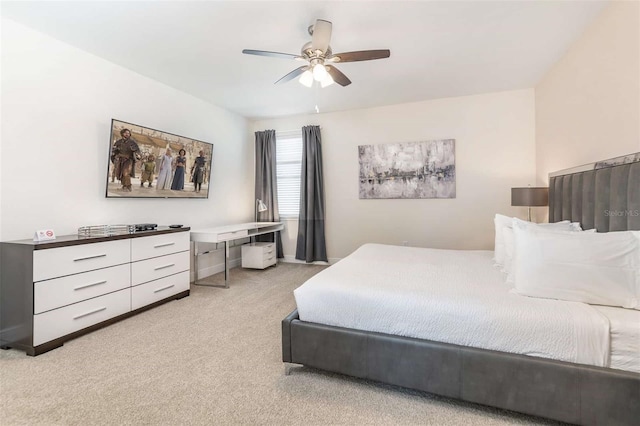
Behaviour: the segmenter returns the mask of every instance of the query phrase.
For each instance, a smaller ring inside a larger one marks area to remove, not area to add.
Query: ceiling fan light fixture
[[[318,63],[313,66],[313,76],[314,80],[320,82],[324,80],[328,73],[323,63]]]
[[[390,50],[386,49],[352,51],[334,54],[330,44],[332,32],[332,22],[321,19],[316,19],[315,24],[307,28],[313,39],[303,45],[299,55],[277,52],[259,50],[245,49],[241,52],[245,54],[292,59],[306,63],[277,80],[275,84],[285,83],[299,77],[299,82],[305,86],[310,88],[314,86],[315,80],[324,88],[336,82],[340,86],[345,87],[351,84],[351,80],[342,72],[333,65],[337,63],[357,62],[388,58],[390,57]]]
[[[298,81],[303,85],[307,87],[311,87],[313,83],[314,79],[314,75],[313,74],[310,70],[306,70],[301,76]]]
[[[328,73],[327,73],[320,83],[322,88],[328,87],[334,83],[334,81],[330,74]]]

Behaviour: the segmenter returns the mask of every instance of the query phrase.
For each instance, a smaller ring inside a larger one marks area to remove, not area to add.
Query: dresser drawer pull
[[[170,263],[172,264],[169,264],[161,266],[154,268],[154,270],[158,270],[167,268],[175,266],[175,263]]]
[[[159,248],[173,245],[176,243],[174,242],[168,242],[170,243],[166,243],[155,245],[154,248]]]
[[[93,259],[102,257],[106,257],[108,255],[106,254],[99,254],[101,255],[96,255],[79,258],[77,258],[73,260],[74,262],[79,261]]]
[[[103,280],[98,282],[86,284],[75,287],[74,286],[74,291],[98,285],[107,283],[107,280]]]
[[[107,309],[106,307],[101,307],[103,308],[98,308],[80,315],[73,317],[74,320],[82,318],[93,314],[96,313],[103,311]]]
[[[175,286],[173,283],[172,285],[170,285],[154,290],[154,293],[156,293],[166,290]]]
[[[268,254],[273,252],[273,249],[270,250],[266,252]]]

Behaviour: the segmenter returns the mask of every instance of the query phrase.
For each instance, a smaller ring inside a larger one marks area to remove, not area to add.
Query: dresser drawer
[[[178,232],[148,237],[136,238],[131,239],[132,261],[137,261],[162,256],[169,254],[190,250],[189,232]]]
[[[33,334],[33,345],[36,346],[66,335],[117,316],[130,311],[131,301],[131,289],[127,288],[116,292],[43,313],[34,315]]]
[[[67,247],[39,250],[33,251],[33,278],[34,282],[113,266],[130,262],[131,257],[130,253],[131,243],[129,239],[120,240],[90,244],[85,244]]]
[[[189,270],[190,266],[190,251],[186,251],[169,255],[135,262],[131,264],[131,278],[132,286],[159,279],[160,278]]]
[[[37,314],[116,291],[130,286],[130,263],[121,265],[39,282],[34,283],[34,313]]]
[[[150,282],[136,286],[131,288],[131,300],[132,310],[134,310],[174,295],[190,288],[189,277],[189,272],[186,271],[163,278]]]

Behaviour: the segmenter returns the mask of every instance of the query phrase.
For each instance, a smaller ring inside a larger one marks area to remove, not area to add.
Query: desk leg
[[[229,246],[229,242],[225,240],[225,261],[224,259],[225,267],[225,287],[228,288],[229,270],[229,259],[230,255]]]
[[[198,270],[199,272],[198,263],[198,243],[196,242],[194,242],[194,269],[195,267],[194,276],[194,282],[195,284],[198,280]]]
[[[215,284],[203,282],[198,282],[198,270],[199,272],[198,263],[198,259],[199,255],[208,253],[211,251],[206,251],[202,253],[198,253],[197,242],[194,242],[194,266],[195,268],[193,285],[213,287],[224,288],[228,289],[229,287],[228,283],[229,271],[228,263],[229,251],[228,241],[225,241],[225,252],[224,256],[225,272],[225,284]]]

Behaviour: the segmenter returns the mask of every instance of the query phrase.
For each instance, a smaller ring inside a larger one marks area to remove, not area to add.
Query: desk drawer
[[[96,324],[130,311],[131,301],[131,289],[127,288],[119,291],[40,314],[34,316],[33,346],[36,346]]]
[[[165,255],[190,250],[189,232],[184,231],[148,237],[136,238],[131,239],[132,260],[133,262],[145,259],[148,259]]]
[[[131,243],[129,239],[80,245],[33,251],[33,278],[34,282],[113,266],[130,262],[130,253]]]
[[[190,289],[189,271],[183,272],[133,287],[132,288],[131,298],[132,310],[143,307],[181,292]]]
[[[262,248],[263,260],[267,260],[275,257],[276,253],[275,243],[269,243]]]
[[[116,291],[130,286],[130,264],[116,266],[54,279],[34,283],[34,313],[37,314]]]
[[[189,251],[173,254],[132,263],[131,268],[132,286],[155,280],[184,271],[188,271],[190,267]]]
[[[269,257],[264,259],[246,258],[242,258],[242,267],[244,268],[261,269],[265,269],[270,266],[277,264],[276,254],[274,253]]]
[[[245,268],[264,269],[269,266],[274,265],[277,261],[275,244],[266,242],[255,242],[257,243],[246,244],[241,247],[242,263],[242,267]]]
[[[248,230],[244,229],[245,230],[238,230],[238,231],[222,233],[218,234],[218,240],[223,241],[228,240],[232,240],[247,237],[248,235]]]

